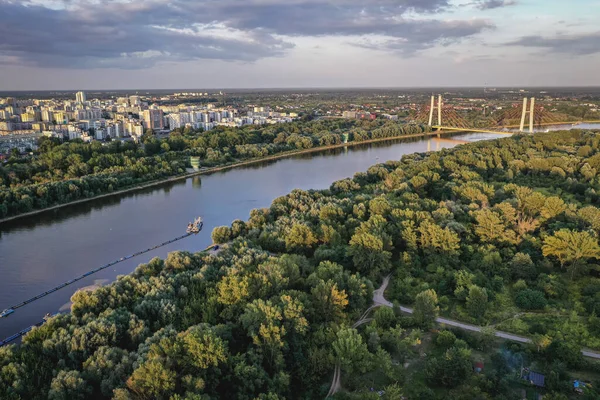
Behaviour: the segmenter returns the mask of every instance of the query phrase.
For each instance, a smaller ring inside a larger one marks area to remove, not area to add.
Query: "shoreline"
[[[352,147],[364,144],[423,137],[435,136],[445,133],[460,133],[451,131],[429,132],[391,137],[371,139],[358,142],[351,142],[325,146],[321,146],[308,149],[287,151],[265,157],[235,162],[231,164],[213,167],[184,174],[148,182],[143,184],[128,188],[87,198],[56,205],[49,207],[20,214],[2,219],[0,219],[0,224],[62,208],[67,206],[79,204],[104,198],[111,196],[116,196],[141,190],[161,185],[167,183],[182,180],[201,175],[205,175],[249,165],[281,159],[303,154],[308,154],[346,147]]]

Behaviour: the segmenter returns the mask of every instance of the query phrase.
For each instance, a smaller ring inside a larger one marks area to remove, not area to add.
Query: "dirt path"
[[[384,293],[389,283],[391,275],[388,275],[384,280],[380,288],[379,288],[373,292],[373,305],[369,307],[353,325],[352,328],[356,328],[373,320],[373,318],[368,318],[368,316],[373,309],[383,306],[393,307],[393,304],[384,298]],[[326,398],[331,397],[341,389],[341,368],[339,363],[336,363],[334,374],[331,386]]]

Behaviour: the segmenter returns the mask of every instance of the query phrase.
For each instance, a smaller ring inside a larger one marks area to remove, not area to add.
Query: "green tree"
[[[149,360],[136,369],[128,380],[127,385],[129,389],[144,399],[167,399],[174,391],[176,383],[176,372],[167,368],[158,360]]]
[[[195,326],[190,328],[182,335],[180,339],[182,343],[186,359],[186,363],[200,369],[206,369],[212,366],[215,367],[220,363],[226,361],[226,347],[222,339],[216,335],[213,331],[202,326]]]
[[[428,360],[425,370],[425,375],[429,383],[434,386],[443,386],[451,388],[455,387],[463,383],[472,372],[471,354],[470,350],[464,348],[452,347],[446,351],[442,357],[432,358]]]
[[[386,386],[384,390],[384,394],[382,398],[385,400],[401,400],[405,399],[402,388],[397,384],[391,384],[393,385]]]
[[[337,362],[338,362],[343,370],[348,372],[351,374],[356,371],[364,372],[365,371],[369,361],[369,354],[367,346],[363,341],[362,337],[355,329],[347,328],[342,328],[337,332],[336,337],[332,345]]]
[[[396,322],[396,316],[394,312],[391,308],[385,307],[378,307],[374,314],[374,318],[377,324],[377,326],[383,329],[388,329],[394,326]]]
[[[258,299],[247,306],[245,311],[240,320],[255,344],[262,349],[271,367],[282,362],[282,357],[281,350],[285,344],[285,336],[287,332],[282,322],[283,317],[281,308],[275,305],[270,301],[265,301]]]
[[[331,280],[325,281],[321,280],[317,284],[311,291],[313,301],[313,305],[318,316],[320,318],[327,322],[334,321],[341,321],[344,317],[344,310],[348,304],[348,296],[344,290],[339,290],[336,283]]]
[[[488,297],[487,290],[476,285],[472,285],[469,289],[469,293],[466,299],[466,307],[470,315],[477,319],[482,318],[486,312],[488,308]]]
[[[457,339],[454,333],[450,331],[445,330],[441,331],[440,331],[437,337],[436,342],[437,345],[445,349],[447,349],[453,346]]]
[[[542,309],[546,307],[547,301],[543,293],[537,290],[526,289],[521,291],[516,295],[515,300],[516,305],[520,308],[528,310],[538,310]]]
[[[533,343],[536,348],[537,352],[544,351],[550,346],[552,342],[552,338],[550,336],[546,335],[541,335],[539,334],[534,336],[532,339]]]
[[[530,255],[520,252],[516,253],[510,263],[512,277],[517,280],[520,279],[524,279],[529,281],[533,281],[537,276],[537,271],[535,265],[532,260]]]
[[[231,238],[231,230],[229,227],[225,226],[219,226],[221,227],[216,227],[213,229],[211,237],[212,237],[213,243],[218,244],[228,243]]]
[[[72,371],[60,370],[57,375],[52,381],[48,395],[48,399],[55,400],[86,399],[91,391],[91,389],[82,378],[79,371]]]
[[[418,324],[424,326],[429,326],[433,324],[439,313],[438,299],[437,294],[434,289],[429,289],[418,294],[415,299],[414,310],[414,317]]]

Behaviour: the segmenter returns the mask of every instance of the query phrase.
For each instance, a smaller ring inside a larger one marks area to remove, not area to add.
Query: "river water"
[[[462,143],[496,138],[504,135],[482,134],[463,134],[446,139],[426,138],[400,140],[338,149],[288,158],[224,171],[167,184],[144,190],[66,207],[0,224],[0,311],[82,274],[112,261],[184,234],[188,222],[201,215],[205,221],[202,233],[155,250],[102,271],[19,309],[7,318],[0,318],[0,338],[6,337],[41,320],[46,313],[69,310],[69,299],[76,290],[113,281],[119,275],[131,273],[136,266],[155,257],[165,258],[173,250],[200,251],[211,244],[210,233],[215,226],[228,225],[235,219],[248,220],[250,210],[269,206],[274,199],[296,189],[326,189],[333,182],[366,170],[369,166],[389,160],[398,160],[405,154],[437,150],[452,147]]]

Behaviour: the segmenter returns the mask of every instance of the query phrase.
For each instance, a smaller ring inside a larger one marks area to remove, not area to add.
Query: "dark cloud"
[[[105,0],[101,2],[90,0],[53,0],[32,0],[28,3],[15,0],[0,0],[0,61],[38,66],[84,68],[94,67],[129,68],[143,68],[161,61],[180,61],[199,59],[213,59],[247,61],[282,55],[294,45],[281,37],[334,35],[339,36],[358,36],[377,35],[388,37],[390,46],[404,53],[410,53],[475,34],[492,25],[482,20],[446,22],[431,18],[419,21],[406,18],[408,14],[432,15],[450,7],[449,0],[289,0]],[[53,4],[54,10],[43,5]]]
[[[517,0],[482,0],[475,3],[474,3],[476,7],[482,10],[487,10],[506,7],[511,6],[513,6],[517,4]]]
[[[508,43],[506,45],[529,47],[542,48],[546,49],[550,52],[555,53],[574,55],[587,55],[600,53],[600,31],[595,33],[575,35],[568,35],[552,37],[545,37],[537,35],[523,37],[516,41]]]
[[[486,29],[492,29],[494,25],[484,20],[454,21],[420,20],[422,21],[408,21],[404,23],[402,27],[404,31],[400,38],[396,38],[380,42],[369,40],[362,41],[356,44],[357,46],[386,51],[391,51],[400,53],[404,55],[411,55],[418,51],[430,48],[436,45],[441,45],[446,46],[462,39],[480,32]],[[404,38],[409,37],[415,40],[409,41]]]

